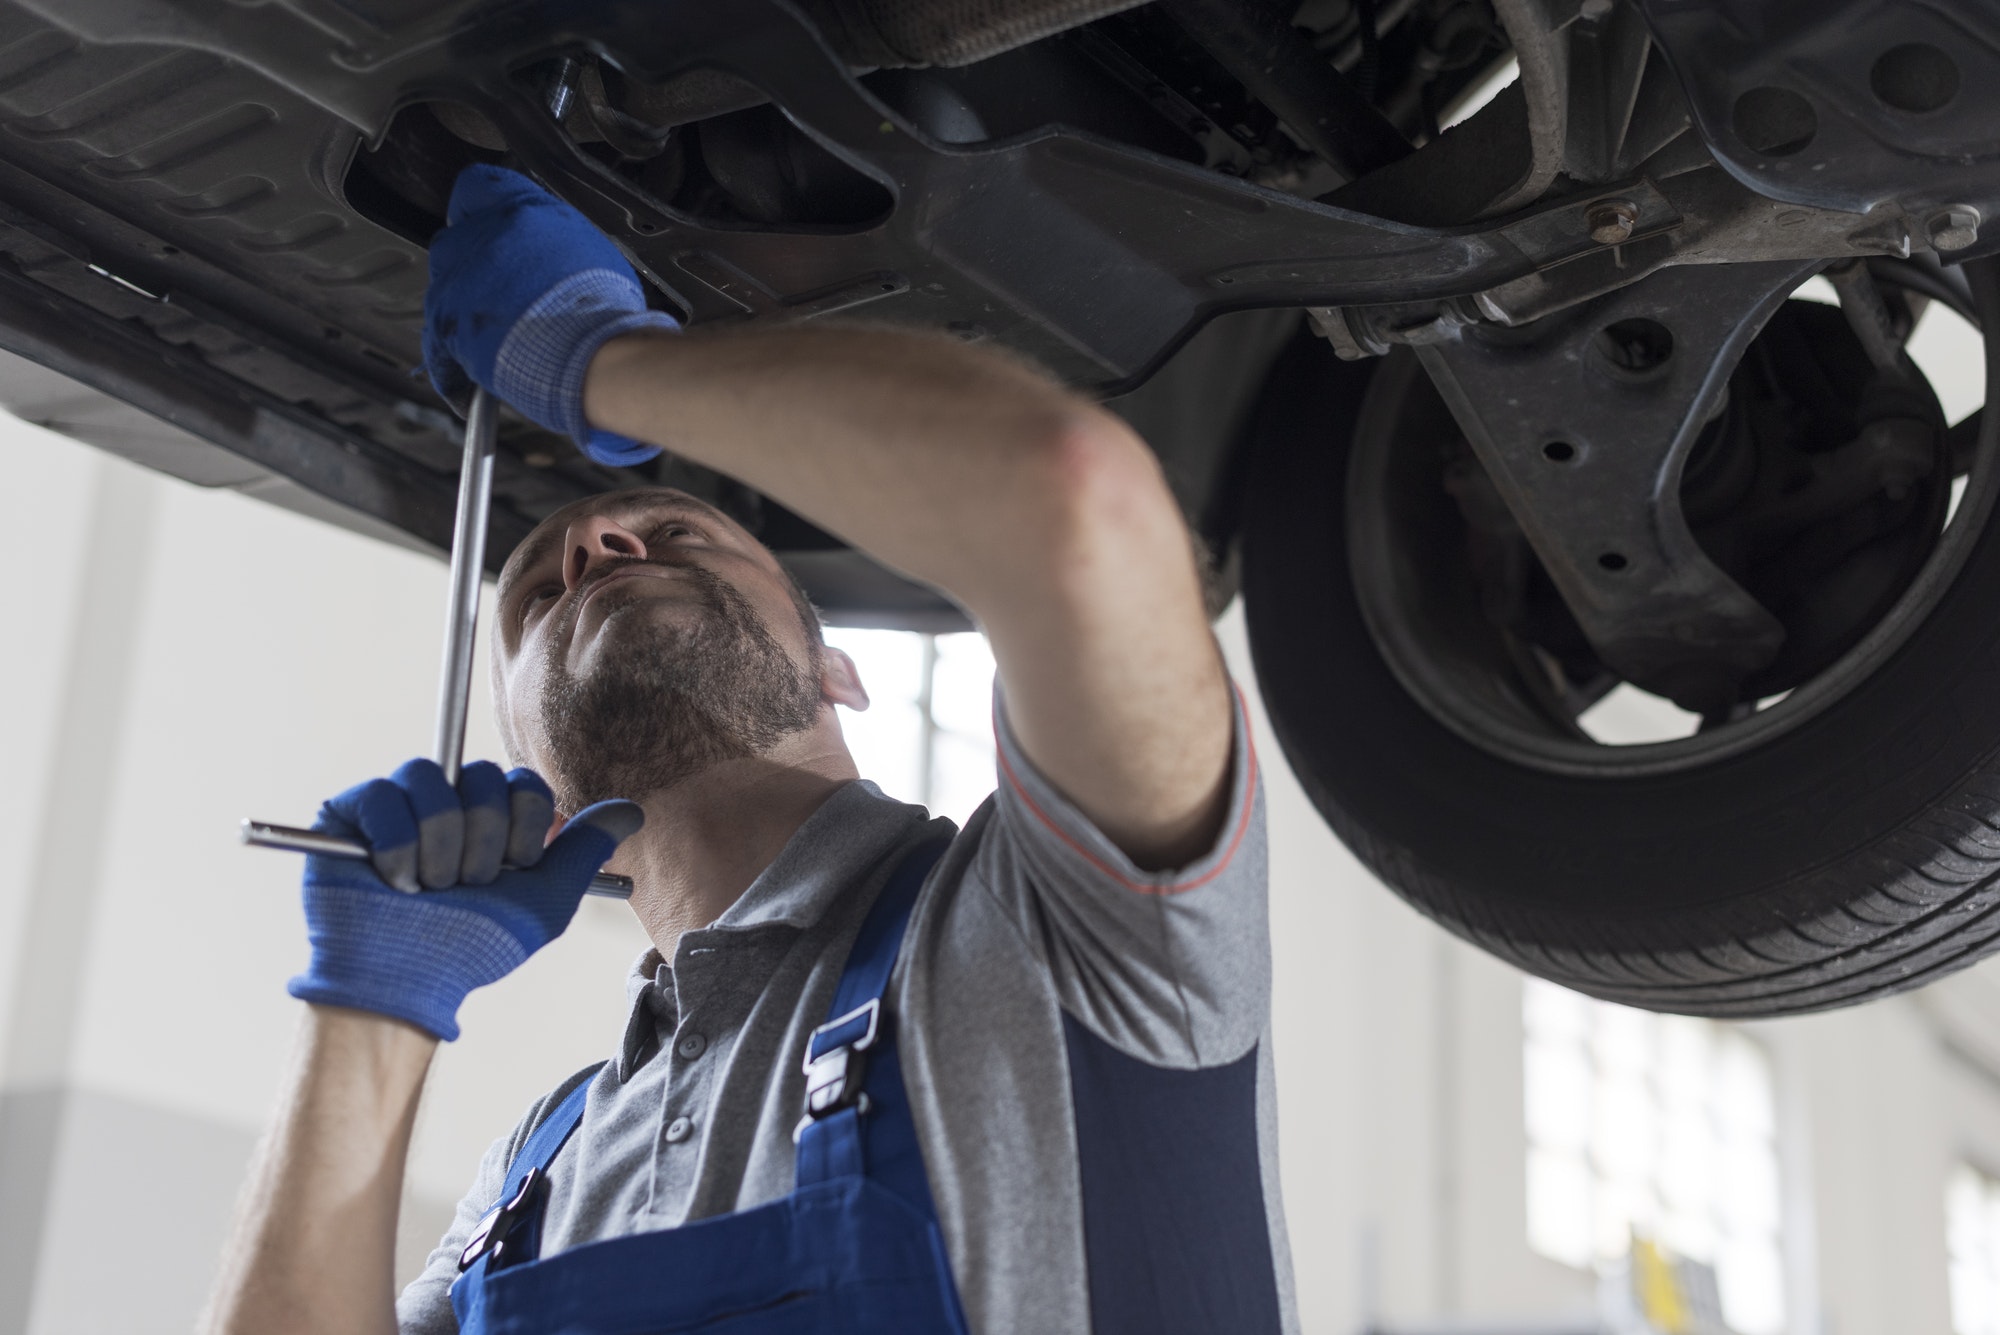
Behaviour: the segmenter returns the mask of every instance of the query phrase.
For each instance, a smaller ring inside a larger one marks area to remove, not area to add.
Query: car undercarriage
[[[658,305],[691,327],[822,318],[901,322],[1014,351],[1125,415],[1150,441],[1209,556],[1217,610],[1242,586],[1274,727],[1310,795],[1353,848],[1416,906],[1520,965],[1589,991],[1659,1008],[1760,1015],[1837,1004],[1912,985],[1991,949],[1987,769],[2000,764],[2000,708],[1972,703],[1985,575],[1997,434],[1983,411],[1950,419],[1906,345],[1933,309],[1977,331],[2000,307],[2000,16],[1970,0],[1286,0],[847,0],[359,6],[313,0],[11,0],[0,7],[0,341],[0,398],[16,412],[203,485],[231,486],[400,540],[442,547],[450,528],[461,424],[417,372],[426,247],[458,170],[477,161],[518,167],[577,205],[630,255]],[[936,630],[965,624],[958,610],[729,479],[668,457],[639,469],[601,468],[534,424],[509,417],[501,430],[490,558],[496,565],[540,517],[591,491],[660,481],[688,488],[748,522],[834,619]],[[1691,736],[1644,746],[1603,746],[1578,720],[1621,685],[1667,699],[1700,720]],[[1881,756],[1930,728],[1954,733],[1902,765]],[[1926,820],[1966,827],[1907,846]]]

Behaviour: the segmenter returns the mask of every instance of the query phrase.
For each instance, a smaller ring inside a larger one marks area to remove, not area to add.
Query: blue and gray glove
[[[617,467],[642,462],[659,453],[658,448],[588,426],[582,403],[585,374],[595,352],[611,338],[640,329],[679,329],[673,317],[647,308],[643,289],[629,263],[611,241],[579,212],[520,173],[482,163],[462,171],[448,203],[448,225],[431,241],[423,339],[425,365],[435,386],[448,401],[462,405],[475,382],[544,427],[568,434],[596,461]]]
[[[414,759],[388,779],[373,779],[326,802],[313,829],[361,840],[373,850],[370,862],[314,856],[307,860],[303,898],[312,954],[308,969],[287,985],[292,996],[310,1002],[364,1010],[404,1020],[447,1042],[458,1037],[457,1010],[467,994],[508,974],[567,927],[592,877],[626,837],[643,825],[643,811],[633,803],[613,799],[582,811],[544,848],[554,816],[554,798],[541,778],[525,768],[505,774],[488,761],[465,765],[455,789],[434,762]]]

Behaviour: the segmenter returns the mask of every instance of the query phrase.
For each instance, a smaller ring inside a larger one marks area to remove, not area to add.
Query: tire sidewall
[[[1307,792],[1351,847],[1420,909],[1542,972],[1586,943],[1612,955],[1725,950],[1862,909],[1883,889],[1886,857],[1908,872],[1910,834],[1936,845],[1938,820],[1999,845],[2000,800],[1989,796],[2000,738],[2000,538],[1990,520],[1939,603],[1877,671],[1811,719],[1749,751],[1669,774],[1594,778],[1542,771],[1502,758],[1460,737],[1410,696],[1384,659],[1362,617],[1349,566],[1345,476],[1370,368],[1337,363],[1322,345],[1301,340],[1277,364],[1255,434],[1244,536],[1244,586],[1253,656],[1274,730]],[[1963,886],[1939,886],[1940,905]]]

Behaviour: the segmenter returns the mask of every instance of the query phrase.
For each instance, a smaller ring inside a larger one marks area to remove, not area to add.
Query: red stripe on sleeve
[[[1143,894],[1168,895],[1194,890],[1214,879],[1230,865],[1247,832],[1254,806],[1258,767],[1254,738],[1249,729],[1247,706],[1243,704],[1240,687],[1232,682],[1243,724],[1247,770],[1243,790],[1243,808],[1226,852],[1213,868],[1193,880],[1158,884],[1133,880],[1072,837],[1036,803],[1009,762],[1004,745],[996,746],[996,753],[1003,775],[1032,814],[1053,834],[1097,870],[1130,890]]]

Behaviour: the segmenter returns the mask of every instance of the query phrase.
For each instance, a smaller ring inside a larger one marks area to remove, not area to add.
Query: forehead
[[[522,572],[557,555],[566,528],[581,517],[603,515],[621,523],[653,521],[679,513],[702,522],[776,571],[780,568],[774,556],[747,530],[712,505],[676,488],[648,487],[601,493],[567,504],[540,522],[509,556],[499,580],[503,586],[520,576]]]

